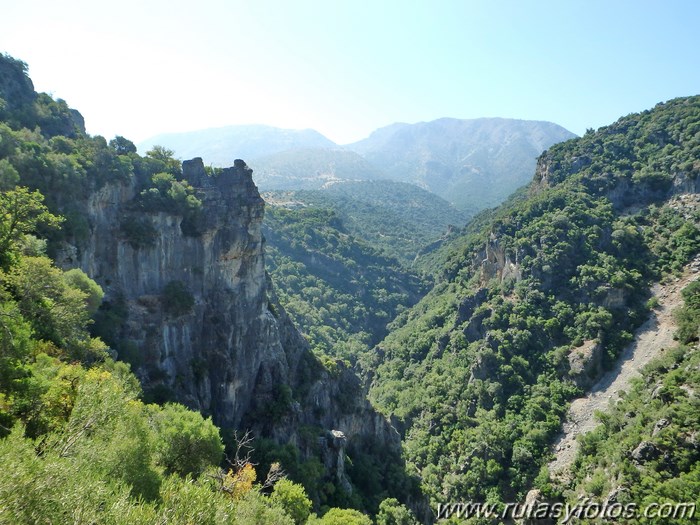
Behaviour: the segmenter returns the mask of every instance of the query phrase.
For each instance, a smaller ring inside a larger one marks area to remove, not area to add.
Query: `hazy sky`
[[[700,1],[591,0],[521,1],[257,0],[173,0],[67,1],[0,0],[0,50],[27,62],[36,89],[64,99],[84,115],[89,132],[111,138],[117,133],[137,142],[158,133],[254,123],[293,128],[314,128],[340,144],[361,139],[377,128],[397,121],[418,122],[446,116],[459,118],[506,117],[553,121],[578,134],[673,97],[700,94]]]

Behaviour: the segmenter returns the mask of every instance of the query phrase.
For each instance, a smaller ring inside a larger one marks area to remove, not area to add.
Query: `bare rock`
[[[570,371],[569,374],[576,384],[581,387],[587,389],[591,387],[602,371],[603,348],[598,340],[585,341],[582,346],[573,349],[570,353],[568,358]]]
[[[642,441],[630,454],[631,459],[638,464],[642,464],[648,461],[658,458],[661,454],[661,452],[655,444],[649,441]]]

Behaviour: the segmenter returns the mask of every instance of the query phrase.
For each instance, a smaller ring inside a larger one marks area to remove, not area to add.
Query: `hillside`
[[[538,159],[535,177],[529,187],[498,209],[478,218],[479,222],[442,248],[440,280],[424,299],[392,323],[390,336],[360,360],[373,402],[399,425],[409,466],[421,474],[424,489],[433,502],[465,501],[520,502],[532,487],[557,497],[548,480],[547,462],[551,443],[559,432],[570,400],[590,388],[603,370],[610,368],[647,316],[650,285],[681,269],[700,249],[700,213],[693,198],[700,188],[700,96],[671,100],[645,112],[628,116],[577,139],[554,145]]]
[[[632,516],[630,523],[663,523],[685,525],[697,523],[697,498],[700,488],[700,448],[697,435],[700,424],[697,393],[700,388],[700,353],[697,348],[700,331],[700,282],[689,277],[681,291],[681,304],[674,311],[675,343],[670,345],[655,359],[650,362],[627,388],[617,392],[619,398],[610,403],[604,412],[597,415],[599,425],[591,432],[579,438],[579,452],[573,465],[571,480],[558,488],[568,502],[586,497],[601,504],[606,502],[611,511]],[[656,513],[644,519],[639,515],[646,508]],[[605,522],[595,519],[596,524]]]
[[[383,255],[366,243],[347,232],[341,220],[332,210],[314,207],[291,209],[268,206],[263,230],[267,241],[266,261],[282,304],[318,354],[354,361],[358,355],[381,340],[387,333],[387,325],[398,313],[415,304],[426,291],[426,284],[417,276],[402,268],[398,261]]]
[[[263,198],[270,204],[289,208],[308,207],[329,208],[335,212],[349,233],[358,238],[362,239],[389,256],[396,258],[406,266],[411,266],[419,251],[445,236],[450,228],[461,226],[467,222],[469,215],[458,210],[436,195],[411,184],[383,180],[379,181],[345,181],[327,185],[323,190],[277,191],[263,192]]]
[[[334,177],[320,190],[259,193],[251,167],[239,158],[228,168],[209,167],[198,157],[181,162],[167,148],[154,146],[142,157],[130,140],[87,135],[80,113],[34,88],[23,62],[0,54],[0,466],[0,523],[226,523],[300,525],[431,523],[439,504],[474,501],[504,508],[505,502],[600,502],[643,505],[655,502],[696,502],[700,487],[698,428],[700,285],[696,277],[700,261],[700,95],[675,99],[548,148],[538,159],[529,185],[512,193],[500,207],[481,211],[470,220],[430,192],[399,181],[342,181]],[[397,124],[376,132],[377,150],[394,150],[394,137],[408,131],[438,152],[464,124],[445,119],[423,136],[413,126]],[[355,172],[372,161],[334,149],[315,172],[341,158]],[[483,138],[511,136],[492,121]],[[298,140],[271,132],[281,149]],[[684,516],[666,522],[688,525],[698,518]],[[332,151],[319,144],[295,152]],[[652,519],[630,517],[629,523],[658,523]],[[280,162],[298,158],[278,150]],[[553,459],[565,468],[552,476]]]
[[[696,258],[680,277],[661,284],[656,284],[652,289],[652,302],[655,306],[646,322],[636,331],[634,340],[623,350],[617,363],[598,380],[586,397],[578,398],[573,401],[567,415],[562,434],[557,438],[554,445],[555,459],[548,465],[553,478],[561,477],[566,478],[579,449],[577,440],[595,428],[598,424],[597,412],[604,412],[610,407],[614,406],[640,376],[641,370],[652,361],[664,357],[666,353],[678,344],[674,341],[678,329],[676,315],[683,302],[683,290],[700,277],[700,258]]]
[[[382,172],[355,152],[337,148],[331,149],[294,149],[256,158],[253,163],[256,171],[255,181],[261,190],[280,190],[319,189],[341,181],[357,181],[374,180],[387,178]]]
[[[346,146],[350,150],[356,151],[384,172],[390,179],[416,184],[444,198],[460,209],[476,211],[498,205],[514,191],[531,180],[537,156],[553,144],[575,137],[561,126],[547,122],[489,118],[466,120],[444,118],[435,121],[412,124],[396,124],[377,130],[366,139]]]

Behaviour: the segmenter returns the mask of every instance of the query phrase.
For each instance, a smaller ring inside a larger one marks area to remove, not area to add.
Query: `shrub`
[[[294,521],[298,525],[305,523],[310,514],[311,506],[311,502],[302,486],[287,479],[282,479],[275,484],[271,497],[273,501],[281,506],[285,511]]]
[[[124,236],[131,246],[135,249],[145,248],[153,246],[158,235],[156,230],[147,218],[128,217],[120,223],[120,229]]]
[[[178,317],[189,313],[192,309],[195,303],[194,297],[182,281],[170,281],[165,287],[162,294],[162,302],[166,313],[174,317]]]

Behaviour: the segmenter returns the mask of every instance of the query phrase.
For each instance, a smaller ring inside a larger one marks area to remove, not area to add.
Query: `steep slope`
[[[292,208],[308,206],[332,209],[338,216],[349,233],[366,241],[374,247],[410,266],[418,253],[428,245],[444,236],[451,227],[458,227],[467,222],[469,215],[456,209],[443,199],[432,193],[411,184],[385,180],[381,181],[347,181],[330,184],[322,190],[262,192],[267,203]]]
[[[156,145],[163,146],[174,151],[178,158],[202,157],[206,165],[221,167],[231,166],[237,154],[249,160],[293,149],[318,148],[336,148],[336,144],[314,130],[308,129],[304,130],[284,129],[261,125],[238,125],[187,132],[159,134],[138,144],[138,150],[144,153]]]
[[[657,304],[648,319],[636,332],[634,341],[624,349],[614,367],[603,375],[590,390],[586,397],[574,399],[567,414],[562,433],[556,440],[554,446],[555,458],[548,467],[553,476],[567,476],[566,470],[572,465],[578,451],[577,437],[592,430],[599,424],[595,412],[603,412],[620,400],[620,395],[629,391],[634,379],[639,378],[643,368],[652,361],[661,357],[669,350],[675,347],[674,335],[677,330],[677,323],[673,313],[682,305],[681,291],[690,283],[700,279],[700,258],[685,270],[681,278],[676,278],[666,284],[657,284],[652,287],[652,296]]]
[[[606,516],[614,518],[624,517],[629,524],[656,523],[687,525],[697,523],[697,498],[700,488],[700,459],[698,393],[700,389],[700,355],[698,344],[700,329],[700,281],[696,280],[682,288],[682,305],[674,314],[677,329],[674,337],[678,340],[659,357],[641,369],[641,374],[599,417],[599,426],[579,439],[579,452],[573,466],[570,478],[556,486],[567,502],[587,500],[607,508]],[[602,516],[586,523],[603,523],[611,521]]]
[[[672,100],[644,113],[627,116],[584,137],[553,146],[539,158],[534,180],[528,189],[497,210],[479,218],[480,226],[447,243],[440,281],[423,300],[393,323],[393,332],[361,361],[373,401],[399,425],[409,462],[422,475],[424,487],[434,503],[453,501],[519,501],[533,485],[547,490],[547,461],[551,444],[559,432],[570,400],[592,385],[602,370],[613,364],[647,314],[646,304],[650,285],[669,272],[679,271],[700,249],[700,211],[694,206],[678,209],[678,202],[692,202],[700,189],[700,96]],[[586,347],[600,350],[585,354]]]
[[[280,301],[318,353],[354,361],[359,354],[382,339],[387,335],[387,325],[398,313],[415,304],[426,291],[426,284],[416,275],[401,267],[397,260],[385,256],[366,243],[347,232],[342,221],[334,211],[326,208],[307,207],[291,209],[269,206],[263,228],[267,242],[267,261],[274,284],[279,291]]]
[[[478,211],[499,204],[515,190],[529,182],[535,166],[535,158],[552,144],[573,138],[573,134],[561,127],[547,122],[489,118],[468,120],[445,118],[434,121],[411,124],[395,124],[376,131],[366,139],[346,146],[350,150],[356,151],[387,174],[390,179],[417,184],[437,194],[461,209]]]

